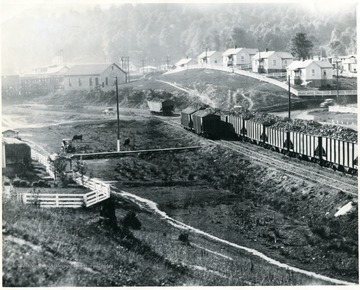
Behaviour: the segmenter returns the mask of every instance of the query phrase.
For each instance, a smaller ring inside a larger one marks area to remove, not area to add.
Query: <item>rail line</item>
[[[357,185],[350,184],[346,182],[328,176],[324,173],[319,173],[314,170],[309,166],[305,168],[283,161],[279,160],[279,158],[270,157],[264,153],[257,152],[254,150],[247,148],[245,143],[238,141],[227,141],[223,140],[219,141],[215,141],[207,139],[210,143],[224,147],[232,150],[239,153],[244,154],[250,158],[259,162],[275,167],[284,171],[313,182],[322,184],[332,188],[354,196],[358,196],[358,189]],[[164,122],[172,126],[179,128],[183,130],[183,128],[180,124],[175,122],[172,120],[167,120],[162,118],[158,118]]]

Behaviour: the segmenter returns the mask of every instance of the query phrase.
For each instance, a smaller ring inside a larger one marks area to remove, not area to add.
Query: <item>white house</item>
[[[348,55],[342,62],[342,69],[345,71],[355,73],[357,72],[357,60],[355,55]]]
[[[184,58],[180,60],[176,63],[175,64],[176,68],[186,68],[190,65],[196,64],[196,61],[194,59],[190,58]]]
[[[257,49],[247,48],[235,48],[237,47],[226,50],[222,55],[223,59],[223,65],[226,66],[230,66],[242,68],[250,68],[252,63],[252,58],[258,51]]]
[[[295,61],[290,64],[287,68],[287,77],[291,76],[290,77],[290,83],[298,85],[308,85],[314,87],[320,87],[332,84],[333,80],[332,73],[332,64],[327,60],[317,61],[319,60],[307,60],[305,61]]]
[[[221,53],[216,51],[204,51],[197,57],[197,61],[199,65],[205,64],[214,65],[221,65]]]
[[[90,90],[96,88],[104,88],[114,86],[115,82],[115,77],[119,78],[118,79],[118,84],[126,82],[126,73],[117,65],[115,63],[111,64],[85,64],[75,65],[68,70],[64,75],[64,90]]]
[[[285,72],[287,67],[293,62],[293,57],[290,53],[286,52],[266,51],[262,51],[264,52],[259,52],[255,54],[252,58],[252,72],[263,72],[267,73],[280,72]]]

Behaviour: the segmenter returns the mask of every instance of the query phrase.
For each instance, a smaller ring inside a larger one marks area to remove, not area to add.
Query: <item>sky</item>
[[[225,1],[211,0],[201,1],[197,0],[193,1],[185,0],[180,1],[172,0],[162,0],[158,1],[144,0],[140,1],[136,0],[131,1],[119,0],[60,0],[2,0],[1,9],[1,17],[2,21],[10,20],[10,18],[23,13],[46,14],[57,12],[62,12],[70,9],[82,11],[92,6],[98,5],[102,8],[105,9],[109,8],[111,4],[116,4],[131,3],[135,5],[138,3],[157,3],[161,2],[168,3],[187,3],[196,4],[200,7],[208,3],[222,3],[220,4],[229,3],[292,3],[296,2],[310,12],[335,13],[345,8],[350,4],[358,3],[356,0],[295,0],[280,0],[276,1],[272,0],[242,0],[235,1],[223,0]]]

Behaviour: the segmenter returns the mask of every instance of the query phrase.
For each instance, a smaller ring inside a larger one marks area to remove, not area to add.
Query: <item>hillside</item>
[[[288,96],[286,91],[276,86],[247,77],[220,71],[198,69],[196,70],[190,70],[168,75],[152,74],[140,79],[127,84],[123,84],[119,85],[119,98],[121,107],[138,108],[142,108],[147,109],[146,100],[155,97],[171,98],[175,103],[175,109],[179,111],[195,102],[202,102],[217,108],[226,109],[232,108],[236,105],[240,105],[247,109],[258,110],[274,106],[279,107],[288,105]],[[101,91],[93,91],[61,92],[43,97],[40,97],[33,100],[35,102],[54,105],[63,105],[66,107],[78,106],[79,107],[97,104],[107,105],[111,106],[116,104],[116,95],[114,90],[105,92]],[[294,98],[293,105],[298,106],[306,101]]]

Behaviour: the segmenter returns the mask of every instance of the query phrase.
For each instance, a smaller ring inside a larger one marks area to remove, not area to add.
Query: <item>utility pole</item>
[[[115,77],[116,79],[116,92],[117,108],[117,152],[120,152],[120,131],[119,114],[119,103],[118,86],[118,81],[117,77]]]
[[[288,102],[288,118],[291,119],[291,98],[290,83],[290,74],[288,77],[288,97],[289,95]]]
[[[339,99],[339,69],[338,65],[339,67],[339,62],[337,58],[336,63],[336,67],[337,65],[336,71],[337,69],[337,102]]]
[[[143,74],[145,74],[144,67],[145,60],[143,58],[142,62]]]

